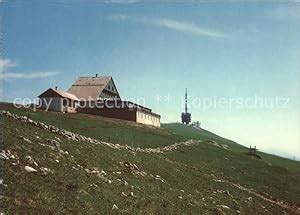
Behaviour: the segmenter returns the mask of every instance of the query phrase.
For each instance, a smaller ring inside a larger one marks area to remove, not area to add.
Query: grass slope
[[[164,125],[162,129],[139,126],[131,123],[80,114],[72,115],[56,113],[34,112],[22,109],[15,109],[6,104],[1,107],[22,115],[30,114],[31,119],[40,121],[96,138],[117,143],[143,147],[154,147],[166,145],[192,138],[205,140],[202,144],[189,147],[182,147],[175,151],[159,154],[134,153],[124,150],[118,150],[99,145],[95,145],[84,142],[74,142],[45,130],[7,118],[2,125],[4,130],[4,149],[11,151],[15,159],[1,160],[5,172],[1,189],[3,193],[1,198],[2,204],[2,210],[8,214],[13,213],[88,213],[93,214],[117,212],[122,213],[186,213],[235,214],[239,212],[246,214],[265,214],[296,213],[296,211],[285,208],[268,200],[281,200],[300,207],[300,162],[293,161],[262,153],[262,159],[248,156],[244,147],[206,131],[175,124]],[[135,164],[143,171],[147,173],[145,176],[135,175],[119,163],[127,161]],[[69,154],[59,152],[41,144],[46,144],[47,139],[60,138],[60,148]],[[97,168],[106,172],[111,184],[94,175],[87,173],[85,169]],[[29,154],[38,164],[37,173],[29,173],[24,170],[25,165],[32,166],[26,158]],[[212,138],[218,142],[229,145],[229,150],[214,146],[205,141]],[[43,174],[39,167],[46,167],[51,169],[52,173]],[[151,175],[159,175],[164,181],[155,180]],[[114,204],[118,206],[118,210],[111,210]],[[25,141],[22,137],[26,137],[30,142]]]

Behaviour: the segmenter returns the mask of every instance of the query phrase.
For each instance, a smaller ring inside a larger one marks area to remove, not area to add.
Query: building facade
[[[160,127],[160,115],[153,113],[151,109],[142,106],[129,101],[115,100],[103,100],[92,104],[92,105],[77,107],[78,112],[91,114],[98,115],[105,117],[114,118],[132,121],[143,124],[155,126]]]
[[[67,92],[56,88],[54,89],[50,88],[44,92],[39,96],[42,109],[56,111],[73,113],[78,112],[98,115],[106,117],[132,121],[139,123],[160,127],[160,115],[153,113],[151,109],[142,106],[128,101],[122,101],[112,77],[106,76],[99,77],[97,75],[94,77],[79,77],[73,84]]]

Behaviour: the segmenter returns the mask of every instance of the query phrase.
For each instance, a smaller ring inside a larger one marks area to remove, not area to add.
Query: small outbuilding
[[[40,100],[40,106],[42,109],[55,111],[64,112],[75,113],[76,111],[76,106],[78,102],[78,98],[74,95],[61,90],[56,87],[55,89],[51,88],[50,88],[38,96]]]

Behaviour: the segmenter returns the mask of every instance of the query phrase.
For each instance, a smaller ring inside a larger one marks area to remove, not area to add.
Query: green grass
[[[30,118],[99,139],[110,139],[111,142],[124,144],[122,139],[129,145],[145,147],[157,147],[192,138],[204,140],[201,144],[189,147],[183,147],[171,152],[159,154],[134,153],[124,150],[116,150],[105,146],[71,141],[47,131],[8,118],[4,118],[4,148],[9,150],[18,158],[19,162],[16,166],[13,159],[1,161],[5,171],[3,185],[0,185],[3,192],[2,203],[2,210],[8,214],[15,213],[80,214],[104,214],[111,213],[113,204],[117,204],[119,213],[178,214],[221,214],[221,211],[228,214],[236,214],[238,209],[242,214],[269,214],[292,213],[294,212],[271,203],[227,183],[216,182],[215,179],[224,179],[251,189],[258,193],[267,193],[278,199],[300,207],[300,163],[260,152],[261,159],[246,155],[246,149],[238,144],[203,130],[199,130],[177,124],[167,124],[161,129],[138,126],[131,123],[97,117],[92,117],[83,114],[71,115],[56,113],[34,112],[22,109],[14,109],[8,104],[1,107],[22,115],[30,114]],[[41,167],[48,167],[54,172],[43,175],[40,171],[36,173],[29,173],[24,170],[24,166],[29,165],[25,157],[31,155]],[[62,149],[70,154],[63,154],[39,144],[56,137],[60,137]],[[93,168],[103,169],[107,173],[107,177],[112,180],[111,184],[104,182],[95,176],[85,173],[84,168]],[[147,176],[135,176],[118,163],[128,161],[136,164],[140,169],[146,172]],[[219,143],[230,145],[229,151],[212,145],[204,141],[212,138]],[[164,179],[164,183],[153,179],[150,175],[159,175]],[[134,196],[123,197],[122,192],[128,194],[133,191]],[[118,178],[128,182],[128,187],[117,180]],[[25,142],[20,136],[30,139],[32,143]],[[78,163],[83,169],[73,169]],[[219,205],[226,205],[231,209],[224,209]],[[117,131],[119,139],[113,137]],[[119,175],[112,172],[123,172]]]
[[[52,125],[84,135],[101,140],[112,142],[118,144],[125,144],[136,147],[147,148],[152,148],[164,146],[172,144],[176,142],[184,141],[190,139],[199,139],[204,141],[213,139],[220,143],[230,145],[234,149],[240,149],[244,147],[232,141],[223,138],[206,130],[201,130],[179,124],[180,123],[162,124],[162,128],[158,128],[135,123],[127,121],[106,118],[99,116],[84,114],[80,113],[76,114],[72,114],[55,112],[33,111],[30,109],[21,108],[19,109],[15,108],[10,104],[1,103],[0,108],[9,110],[13,113],[30,116],[34,120],[40,121]]]
[[[105,118],[103,117],[85,114],[73,114],[53,112],[35,111],[35,112],[30,109],[23,109],[25,108],[18,109],[9,104],[5,104],[1,103],[0,107],[8,110],[14,113],[31,116],[29,117],[35,120],[40,121],[52,125],[84,135],[104,141],[107,141],[120,144],[125,144],[136,147],[148,148],[149,147],[158,147],[164,145],[169,145],[175,142],[185,140],[186,138],[170,134],[167,130],[143,125],[137,125],[132,122],[113,119]]]
[[[200,129],[188,126],[178,123],[170,123],[166,124],[162,124],[162,127],[169,131],[171,133],[175,134],[176,136],[180,136],[184,139],[199,139],[203,141],[207,141],[212,140],[216,141],[221,144],[225,144],[229,146],[230,146],[231,150],[239,151],[244,150],[245,150],[245,147],[238,144],[233,141],[226,139],[204,129]]]

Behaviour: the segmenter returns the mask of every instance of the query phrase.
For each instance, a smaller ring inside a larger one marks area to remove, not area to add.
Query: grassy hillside
[[[144,148],[151,147],[156,147],[164,145],[169,145],[177,141],[181,141],[187,139],[179,136],[172,135],[168,130],[142,125],[127,121],[106,118],[99,116],[77,113],[79,114],[73,114],[53,112],[47,112],[47,114],[43,111],[34,111],[27,109],[18,109],[9,104],[0,104],[0,108],[9,110],[13,113],[29,116],[34,120],[40,121],[52,125],[84,135],[104,141],[107,141],[119,144],[126,144],[131,146]]]
[[[167,124],[161,129],[138,125],[128,122],[108,119],[81,114],[73,115],[17,109],[3,103],[0,108],[22,115],[27,115],[34,120],[43,122],[97,139],[120,144],[126,144],[145,148],[166,146],[176,142],[185,141],[192,138],[202,140],[201,144],[190,146],[182,146],[170,152],[158,153],[133,152],[128,150],[113,149],[104,145],[97,145],[82,141],[77,142],[32,125],[6,117],[3,118],[4,144],[5,153],[8,159],[0,159],[5,172],[1,186],[3,193],[1,197],[2,204],[2,210],[8,214],[17,212],[28,213],[45,213],[49,214],[64,213],[87,213],[91,214],[108,213],[165,213],[253,214],[295,214],[300,213],[300,189],[300,163],[271,155],[260,153],[261,159],[247,155],[245,148],[235,143],[204,130],[200,130],[178,124]],[[26,172],[25,165],[35,168],[38,172]],[[54,141],[60,144],[58,149],[48,144]],[[224,143],[229,147],[221,147]]]
[[[169,123],[167,124],[163,124],[162,127],[169,131],[171,133],[177,135],[175,136],[180,136],[184,139],[188,138],[189,139],[200,139],[204,141],[214,140],[221,144],[225,144],[231,147],[231,150],[241,151],[245,151],[245,147],[238,144],[233,141],[226,139],[215,134],[204,129],[197,128],[188,126],[178,123]]]
[[[107,141],[122,145],[126,144],[130,146],[145,148],[154,148],[169,145],[175,142],[184,141],[190,139],[200,139],[204,141],[213,139],[223,144],[229,145],[236,149],[245,149],[245,148],[232,141],[223,138],[205,130],[201,130],[183,125],[178,123],[162,124],[162,128],[133,123],[133,122],[115,119],[111,119],[99,116],[84,114],[80,113],[76,114],[72,114],[55,112],[47,112],[47,114],[43,111],[33,111],[30,109],[21,108],[21,109],[14,108],[11,104],[0,103],[0,108],[8,110],[14,113],[29,116],[31,119],[43,122],[47,124],[52,125],[84,135],[104,141]]]

